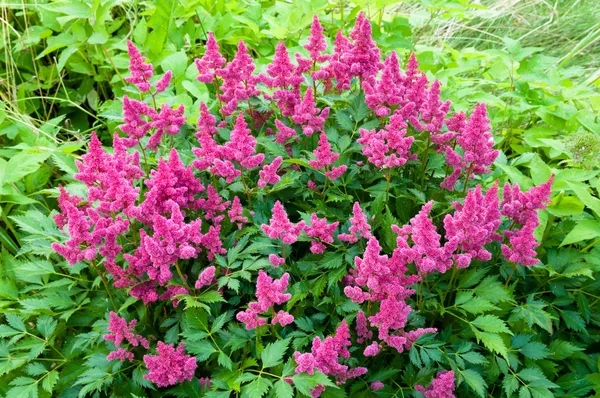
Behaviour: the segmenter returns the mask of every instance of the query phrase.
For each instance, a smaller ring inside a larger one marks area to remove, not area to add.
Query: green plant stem
[[[507,288],[510,282],[512,277],[516,270],[516,263],[512,263],[512,270],[508,278],[507,279],[504,287]]]
[[[114,299],[111,292],[110,291],[107,281],[102,273],[98,268],[95,263],[95,260],[91,262],[92,267],[93,267],[100,277],[103,283],[110,300],[110,301],[115,312],[117,312],[117,307],[115,304]]]
[[[421,185],[421,189],[423,189],[424,183],[424,179],[427,161],[428,159],[428,154],[430,147],[431,141],[430,136],[428,136],[427,141],[422,157],[422,165],[420,175]]]
[[[442,303],[445,304],[447,296],[451,289],[453,287],[457,272],[457,268],[454,264],[450,280],[446,289],[443,296]]]
[[[389,193],[390,185],[391,178],[392,168],[389,168],[388,171],[385,176],[386,180],[386,196],[385,200],[386,204],[387,205],[389,197]]]
[[[465,179],[464,187],[463,191],[463,195],[466,195],[468,189],[468,185],[469,179],[471,175],[474,164],[472,163],[471,163],[467,171],[467,173]]]
[[[178,274],[186,288],[189,290],[191,289],[189,285],[188,286],[187,281],[182,272],[179,266],[178,260],[177,262],[176,260],[175,265],[176,269]]]

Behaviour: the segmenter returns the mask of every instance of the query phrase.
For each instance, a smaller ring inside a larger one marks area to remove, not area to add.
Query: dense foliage
[[[369,20],[360,10],[306,2],[296,24],[297,9],[280,2],[236,9],[217,2],[212,6],[155,3],[138,15],[139,7],[122,2],[95,4],[56,2],[31,10],[7,9],[5,17],[20,23],[23,30],[5,33],[6,89],[0,111],[1,262],[0,297],[5,314],[0,329],[0,391],[8,397],[59,396],[319,396],[586,396],[600,392],[597,301],[600,233],[598,93],[578,82],[582,69],[552,68],[558,60],[505,37],[505,52],[412,46],[428,28],[403,16],[387,17],[383,8]],[[429,5],[428,12],[457,14],[456,8]]]

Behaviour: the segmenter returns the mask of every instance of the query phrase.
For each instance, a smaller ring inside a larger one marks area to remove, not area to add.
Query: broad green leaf
[[[280,380],[276,382],[274,386],[275,394],[277,398],[292,398],[294,395],[293,387],[281,378]]]
[[[582,220],[577,222],[575,226],[563,240],[560,246],[562,246],[587,240],[594,239],[600,236],[600,222],[593,220]]]
[[[488,332],[482,332],[475,330],[474,331],[475,336],[478,342],[480,341],[491,351],[499,354],[506,358],[508,357],[508,350],[501,336],[497,334]]]

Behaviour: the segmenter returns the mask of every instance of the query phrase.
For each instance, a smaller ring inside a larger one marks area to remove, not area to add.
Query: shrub
[[[81,197],[61,187],[56,225],[68,228],[68,240],[51,246],[75,267],[92,266],[106,291],[105,310],[108,323],[97,323],[107,343],[99,346],[76,381],[82,395],[131,378],[122,391],[137,394],[198,395],[209,389],[207,396],[228,396],[232,390],[255,398],[270,392],[278,396],[336,394],[343,388],[353,394],[414,392],[428,397],[451,396],[456,388],[483,396],[486,385],[480,373],[484,364],[505,374],[504,389],[508,396],[517,389],[538,397],[560,387],[529,361],[520,369],[516,350],[530,359],[544,359],[551,351],[523,331],[535,324],[552,331],[551,319],[541,302],[528,298],[526,307],[516,307],[508,319],[505,306],[514,302],[515,279],[537,263],[535,230],[540,224],[537,211],[547,206],[553,178],[523,193],[518,185],[505,184],[499,200],[497,183],[486,177],[497,155],[485,104],[478,104],[470,113],[450,112],[450,102],[441,100],[440,84],[421,72],[413,55],[402,72],[396,53],[390,53],[383,63],[371,35],[371,24],[360,14],[349,39],[338,33],[331,54],[315,17],[304,55],[297,53],[293,63],[284,44],[279,44],[273,62],[258,74],[244,42],[229,63],[220,54],[215,38],[210,34],[205,55],[196,61],[198,80],[210,86],[216,99],[193,115],[172,101],[171,72],[155,78],[153,68],[132,43],[128,43],[131,77],[126,79],[140,90],[123,97],[123,138],[115,132],[112,152],[104,149],[94,133],[74,177],[88,188]],[[6,334],[31,335],[20,318],[11,316]],[[197,118],[197,146],[193,146],[188,120]],[[13,392],[31,384],[15,378]],[[579,350],[574,344],[554,339],[572,351]],[[577,314],[570,314],[572,325],[578,325]]]

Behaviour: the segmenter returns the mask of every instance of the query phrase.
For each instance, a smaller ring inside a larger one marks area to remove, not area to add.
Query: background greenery
[[[96,275],[81,267],[70,267],[53,256],[49,244],[61,235],[48,215],[56,206],[56,184],[71,185],[76,160],[93,129],[107,140],[120,122],[120,98],[127,90],[123,78],[127,71],[126,39],[132,39],[157,67],[174,71],[176,102],[196,110],[198,101],[210,99],[206,86],[197,82],[193,59],[203,54],[206,32],[213,31],[230,59],[240,38],[245,41],[260,65],[266,63],[280,40],[293,51],[300,46],[298,39],[307,36],[312,14],[318,14],[331,38],[339,28],[348,33],[358,12],[363,9],[372,21],[375,40],[382,49],[398,51],[404,58],[415,50],[421,67],[442,81],[443,97],[453,101],[458,111],[481,101],[487,102],[497,146],[505,152],[496,162],[493,177],[507,178],[526,189],[546,181],[554,172],[553,203],[541,215],[539,256],[545,266],[527,274],[520,268],[522,284],[516,289],[493,283],[484,272],[466,274],[460,288],[474,297],[465,314],[482,314],[490,304],[515,333],[504,345],[506,350],[490,357],[460,356],[470,349],[458,345],[453,360],[463,367],[457,379],[481,396],[506,396],[518,391],[521,396],[587,396],[600,393],[599,347],[600,198],[600,121],[599,8],[591,1],[455,1],[434,0],[394,1],[217,1],[209,0],[99,1],[2,1],[1,6],[0,82],[0,310],[6,314],[0,325],[0,396],[50,396],[53,391],[63,391],[62,396],[85,395],[115,381],[120,373],[82,374],[82,361],[98,361],[91,348],[105,331],[104,309],[105,293]],[[416,347],[410,359],[418,367],[433,359],[436,346]],[[524,368],[540,369],[540,373],[521,375]]]

